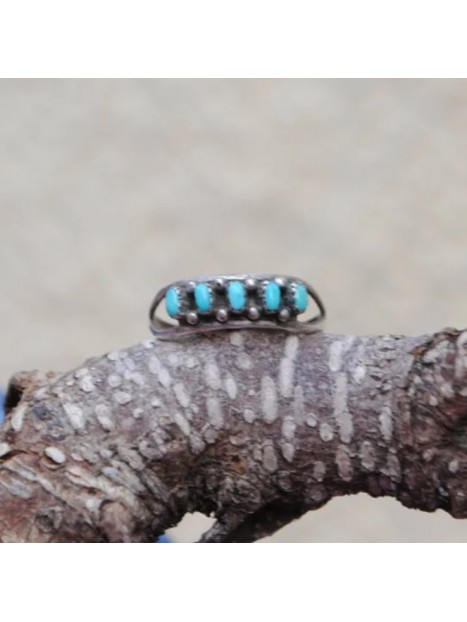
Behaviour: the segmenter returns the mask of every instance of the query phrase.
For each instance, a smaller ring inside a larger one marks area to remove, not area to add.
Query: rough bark
[[[467,333],[447,328],[437,334],[421,336],[353,337],[321,333],[297,336],[258,330],[227,332],[172,341],[150,341],[87,361],[82,367],[65,374],[20,373],[12,378],[7,397],[7,418],[0,432],[0,536],[3,541],[152,541],[189,512],[199,511],[218,519],[201,540],[205,542],[253,541],[273,532],[308,511],[319,508],[334,496],[363,492],[375,496],[393,496],[406,506],[431,512],[440,507],[459,519],[467,515]]]

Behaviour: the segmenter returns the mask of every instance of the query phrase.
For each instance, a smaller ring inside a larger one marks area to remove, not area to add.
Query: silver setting
[[[223,307],[222,307],[217,310],[216,314],[216,318],[218,321],[223,323],[227,321],[229,317],[229,313],[227,309]]]
[[[220,277],[217,277],[214,282],[216,290],[220,292],[224,292],[226,288],[226,284],[224,278]]]
[[[196,277],[175,282],[164,287],[156,294],[149,311],[151,331],[160,338],[171,338],[220,330],[234,330],[251,328],[262,329],[273,329],[296,333],[303,332],[316,332],[325,317],[325,308],[316,291],[302,279],[284,275],[266,274],[249,275],[231,274]],[[176,289],[182,302],[182,310],[175,319],[178,323],[169,322],[157,315],[157,311],[170,286]],[[298,320],[297,317],[302,313],[295,307],[293,293],[297,284],[302,284],[318,309],[318,314],[306,320]],[[246,304],[242,310],[229,311],[230,307],[227,294],[228,284],[233,281],[241,281],[246,291]],[[281,288],[282,294],[281,307],[276,311],[266,310],[264,295],[266,284],[272,281],[276,282]],[[208,313],[202,313],[197,308],[193,293],[198,283],[204,283],[210,288],[212,308]]]
[[[195,325],[199,322],[199,318],[197,313],[193,311],[191,311],[186,314],[186,322],[191,325]]]
[[[251,306],[248,310],[248,318],[253,321],[255,321],[259,320],[261,314],[259,309],[255,306]]]
[[[257,287],[257,283],[256,279],[252,277],[247,277],[249,278],[246,278],[244,283],[247,290],[247,291],[251,292],[256,291]]]

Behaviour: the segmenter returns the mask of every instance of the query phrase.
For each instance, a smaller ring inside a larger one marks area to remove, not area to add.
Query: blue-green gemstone
[[[211,293],[209,288],[207,284],[203,283],[200,283],[195,286],[194,294],[197,307],[200,312],[209,312],[212,307],[212,302]]]
[[[246,302],[246,294],[244,285],[239,281],[233,281],[228,284],[228,299],[231,306],[233,310],[239,311],[245,308]]]
[[[176,317],[180,312],[180,299],[179,292],[174,288],[169,288],[166,293],[165,298],[165,302],[166,308],[168,315],[172,317]]]
[[[294,292],[294,303],[296,307],[300,313],[306,311],[308,304],[308,293],[305,286],[302,284],[296,284]]]
[[[280,288],[278,284],[274,282],[269,282],[265,289],[265,303],[267,310],[272,311],[276,311],[279,309],[281,301],[281,293]]]

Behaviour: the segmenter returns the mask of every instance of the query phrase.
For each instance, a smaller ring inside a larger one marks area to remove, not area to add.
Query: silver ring
[[[230,274],[205,276],[177,281],[166,286],[157,293],[150,307],[149,315],[151,332],[159,337],[175,337],[197,333],[205,333],[213,331],[253,328],[284,330],[290,332],[315,332],[324,319],[326,314],[324,306],[316,291],[305,281],[296,277],[272,274]],[[296,318],[308,309],[310,297],[318,308],[318,314],[305,321],[300,321]],[[167,322],[156,314],[160,303],[165,299],[166,313],[179,324],[174,324]]]

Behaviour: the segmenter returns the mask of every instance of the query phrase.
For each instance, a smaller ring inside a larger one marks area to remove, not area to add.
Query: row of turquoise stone
[[[245,285],[240,281],[232,281],[227,284],[227,298],[231,308],[234,311],[241,312],[246,308],[247,294]],[[202,282],[195,285],[194,290],[194,296],[197,309],[200,313],[210,313],[213,309],[213,299],[211,290],[207,283]],[[267,311],[274,312],[280,309],[282,302],[282,293],[281,288],[278,283],[271,281],[265,284],[263,289],[264,293],[264,301]],[[167,290],[165,297],[165,302],[167,313],[174,318],[180,315],[181,309],[181,303],[179,289],[172,287]],[[299,314],[307,310],[308,303],[308,293],[304,285],[300,283],[294,283],[292,289],[294,305]]]

